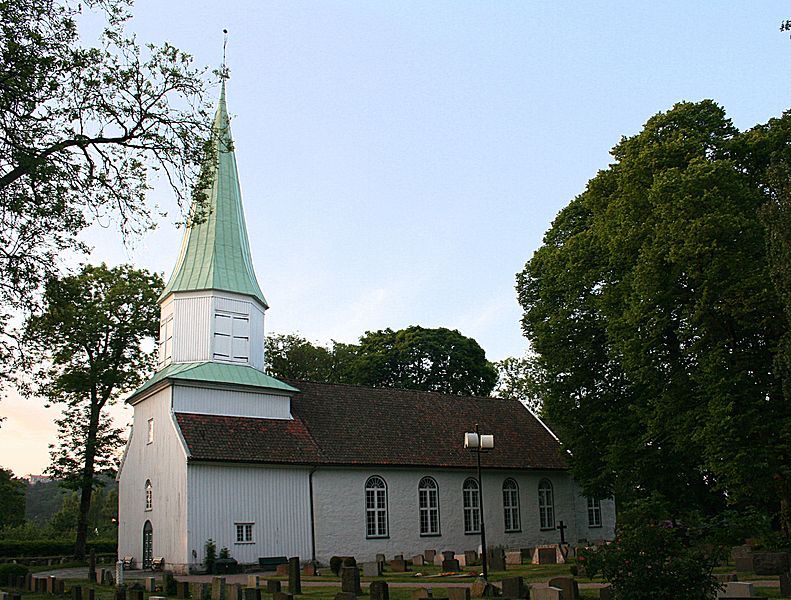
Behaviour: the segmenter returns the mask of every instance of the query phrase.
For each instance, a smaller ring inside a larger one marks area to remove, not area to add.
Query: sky
[[[366,331],[415,325],[452,328],[479,341],[491,361],[523,354],[529,346],[520,329],[514,277],[539,246],[555,215],[611,160],[609,151],[622,137],[636,134],[648,118],[678,102],[710,98],[720,103],[740,130],[764,122],[791,107],[791,39],[778,28],[791,14],[788,1],[627,2],[481,1],[253,1],[137,0],[128,28],[142,42],[169,42],[193,55],[197,65],[220,66],[224,28],[228,30],[228,103],[255,270],[270,306],[266,319],[266,332],[298,333],[315,342],[354,342]],[[89,262],[126,263],[170,275],[183,233],[175,225],[181,217],[167,188],[155,180],[150,200],[169,212],[157,229],[125,245],[113,226],[95,225],[83,235],[92,248]],[[42,402],[22,399],[12,390],[0,404],[0,465],[21,474],[42,472],[49,462],[47,445],[55,440],[56,409],[45,409]],[[129,422],[131,411],[118,406],[113,411],[119,423]],[[83,25],[89,43],[95,24],[88,18]]]

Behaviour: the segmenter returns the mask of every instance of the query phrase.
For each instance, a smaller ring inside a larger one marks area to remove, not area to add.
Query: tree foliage
[[[589,182],[585,191],[558,214],[539,249],[517,277],[519,300],[524,309],[523,328],[537,354],[544,384],[544,409],[571,454],[572,468],[587,494],[603,497],[615,494],[624,503],[659,494],[680,514],[696,506],[714,515],[727,503],[777,510],[788,506],[791,478],[791,403],[788,394],[788,239],[788,180],[777,174],[788,173],[791,113],[741,134],[714,102],[681,103],[651,118],[639,134],[623,139],[612,151],[614,162]]]
[[[60,252],[84,250],[76,235],[91,222],[115,220],[125,235],[153,227],[152,208],[144,201],[152,169],[158,171],[170,183],[181,203],[185,200],[199,173],[210,129],[207,110],[203,103],[206,71],[192,67],[192,58],[169,44],[142,46],[123,31],[130,4],[125,0],[0,0],[0,213],[0,300],[6,311],[26,309],[45,280],[56,272]],[[80,12],[93,7],[107,16],[106,29],[97,47],[81,46],[76,20]],[[0,339],[6,354],[13,350],[11,338]],[[202,190],[208,186],[198,184],[193,189]]]
[[[493,363],[498,373],[498,378],[494,393],[500,397],[518,400],[535,413],[540,413],[542,408],[541,389],[541,371],[537,366],[537,357],[531,353],[521,357],[509,357]]]
[[[7,469],[0,468],[0,530],[9,527],[17,526],[24,522],[25,516],[25,492],[27,485],[26,481],[19,479],[14,476],[13,472]]]
[[[355,356],[356,346],[335,342],[328,347],[315,344],[296,334],[269,334],[265,340],[265,358],[267,371],[275,377],[335,383],[344,383],[352,380],[349,370]]]
[[[158,294],[164,285],[158,275],[124,266],[109,268],[103,264],[99,266],[85,265],[79,274],[51,280],[46,285],[43,311],[29,318],[26,325],[26,337],[31,356],[39,365],[33,379],[36,383],[22,389],[29,395],[43,396],[48,402],[61,405],[64,409],[58,421],[58,444],[52,447],[49,472],[66,486],[80,491],[80,499],[76,549],[77,556],[84,555],[88,516],[93,488],[101,483],[100,476],[112,470],[115,461],[114,453],[122,442],[121,431],[114,427],[104,409],[123,393],[142,383],[154,367],[154,354],[144,352],[141,343],[156,336],[159,324]]]

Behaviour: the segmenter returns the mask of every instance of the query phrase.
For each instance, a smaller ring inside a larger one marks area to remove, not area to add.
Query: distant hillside
[[[61,509],[65,495],[71,493],[60,486],[58,481],[50,480],[39,480],[31,483],[27,486],[25,508],[25,516],[27,520],[42,526],[46,525],[57,512]],[[117,491],[117,483],[113,478],[107,477],[104,489],[106,493]]]

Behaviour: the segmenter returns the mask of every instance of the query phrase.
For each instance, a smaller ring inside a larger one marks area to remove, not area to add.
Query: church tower
[[[185,232],[179,256],[172,274],[160,297],[161,315],[158,351],[158,370],[185,363],[207,362],[250,367],[260,371],[264,370],[264,314],[268,306],[254,272],[244,214],[223,81],[221,94],[212,128],[215,144],[214,155],[208,158],[207,168],[212,169],[211,186],[208,190],[203,218],[189,224]]]

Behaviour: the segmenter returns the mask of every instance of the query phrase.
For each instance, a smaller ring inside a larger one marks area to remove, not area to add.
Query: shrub
[[[0,540],[0,557],[27,557],[50,556],[71,556],[74,552],[74,540],[52,540]],[[94,541],[88,543],[88,550],[93,549],[98,554],[117,553],[117,541],[112,541]]]
[[[28,572],[28,566],[11,563],[0,564],[0,585],[6,586],[14,584],[14,578],[20,576],[25,576]]]
[[[230,553],[228,548],[226,547],[222,547],[219,553],[219,558],[222,559],[226,559],[230,558]]]
[[[204,565],[206,569],[207,573],[214,573],[214,564],[217,558],[216,551],[216,545],[213,539],[209,539],[205,542],[204,549],[205,556],[204,559]]]
[[[632,525],[620,528],[615,541],[598,549],[581,551],[580,558],[586,569],[588,578],[599,575],[612,584],[614,600],[630,600],[649,597],[653,600],[697,600],[714,597],[719,585],[712,575],[712,570],[717,561],[703,544],[692,544],[687,529],[678,526],[652,523],[645,525]]]

